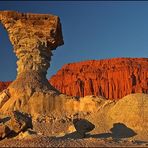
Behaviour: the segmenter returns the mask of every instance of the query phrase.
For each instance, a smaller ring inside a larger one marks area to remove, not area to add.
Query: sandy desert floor
[[[34,137],[28,138],[20,140],[16,139],[5,139],[0,142],[0,147],[115,147],[119,146],[126,147],[148,147],[148,142],[142,141],[126,140],[128,139],[123,140],[123,139],[102,138],[103,139],[99,138],[87,137],[82,139],[78,139],[60,138],[44,136],[36,136]]]
[[[0,147],[148,147],[148,141],[134,140],[134,137],[126,138],[121,138],[119,139],[111,137],[108,133],[108,135],[99,134],[101,133],[96,134],[92,134],[90,133],[86,134],[85,138],[78,138],[74,132],[64,135],[61,134],[57,136],[51,136],[49,133],[50,129],[51,131],[51,126],[50,126],[45,123],[36,123],[38,124],[34,124],[35,130],[38,134],[32,132],[32,134],[23,134],[23,136],[22,137],[20,133],[17,137],[10,138],[6,138],[0,141]]]

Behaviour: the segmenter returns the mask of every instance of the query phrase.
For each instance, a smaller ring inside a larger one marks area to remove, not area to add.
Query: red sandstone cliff
[[[148,93],[148,58],[113,58],[115,59],[97,60],[93,60],[87,61],[68,64],[64,65],[57,73],[57,74],[51,77],[50,82],[52,85],[63,93],[74,96],[98,95],[101,95],[107,98],[112,99],[122,98],[124,96],[131,93]]]

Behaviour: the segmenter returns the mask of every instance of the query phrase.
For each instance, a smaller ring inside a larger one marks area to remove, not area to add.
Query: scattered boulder
[[[75,126],[70,126],[70,128],[68,130],[70,129],[71,130],[66,133],[63,133],[63,132],[58,135],[57,137],[63,138],[66,139],[64,138],[77,139],[81,139],[85,137],[86,137],[86,133],[92,131],[95,127],[95,125],[88,121],[89,120],[79,118],[75,118],[73,121],[73,125]]]
[[[74,119],[73,122],[74,125],[76,130],[77,131],[79,136],[81,137],[85,137],[85,134],[88,132],[92,131],[95,127],[96,126],[87,120],[85,119]]]
[[[6,125],[10,127],[10,129],[16,133],[21,133],[19,132],[24,131],[28,129],[28,128],[32,128],[32,122],[31,118],[28,114],[19,112],[20,111],[14,111],[11,116],[10,120],[7,122],[6,121]]]
[[[6,117],[0,120],[0,139],[2,139],[6,137],[12,137],[16,136],[20,133],[23,133],[28,130],[28,129],[33,127],[32,123],[32,119],[31,118],[28,114],[17,111],[15,111],[11,113],[9,117]],[[31,130],[27,132],[32,133],[34,132],[31,132]]]

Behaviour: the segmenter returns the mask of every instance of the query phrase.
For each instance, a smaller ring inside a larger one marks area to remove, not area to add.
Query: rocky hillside
[[[93,60],[87,61],[68,64],[64,65],[55,75],[51,77],[50,82],[53,86],[62,92],[68,95],[77,96],[96,95],[96,96],[100,95],[110,99],[116,99],[121,98],[131,93],[148,93],[148,58],[112,58],[114,59],[97,60]]]

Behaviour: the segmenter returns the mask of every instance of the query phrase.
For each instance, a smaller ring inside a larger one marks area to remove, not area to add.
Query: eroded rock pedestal
[[[10,99],[2,106],[1,110],[6,111],[19,109],[31,112],[30,111],[32,107],[28,105],[31,97],[37,93],[32,103],[36,104],[38,99],[38,93],[41,93],[43,97],[45,92],[49,95],[57,95],[59,92],[55,88],[51,86],[46,78],[47,69],[49,68],[51,59],[52,53],[51,51],[55,49],[59,46],[63,44],[63,40],[62,36],[60,20],[57,16],[46,14],[42,14],[20,13],[13,11],[0,11],[0,20],[6,30],[7,30],[9,38],[13,46],[13,50],[16,55],[18,59],[17,64],[18,65],[17,72],[17,78],[8,88],[10,95]],[[38,105],[43,107],[41,101]]]
[[[14,52],[18,58],[17,65],[18,65],[17,72],[17,76],[16,80],[11,83],[7,89],[3,91],[0,95],[0,113],[8,113],[17,110],[24,112],[30,113],[34,117],[45,115],[46,116],[51,114],[55,117],[62,117],[77,113],[85,110],[86,112],[92,110],[94,111],[96,108],[97,100],[96,102],[91,99],[80,99],[83,101],[78,101],[77,98],[72,97],[61,94],[55,88],[51,86],[46,78],[47,69],[50,65],[50,62],[52,53],[51,51],[57,47],[63,44],[63,40],[62,36],[60,20],[57,16],[42,14],[38,14],[20,13],[12,11],[0,11],[0,20],[3,25],[7,31],[9,37],[14,49],[13,48]],[[89,102],[89,107],[86,106]]]

